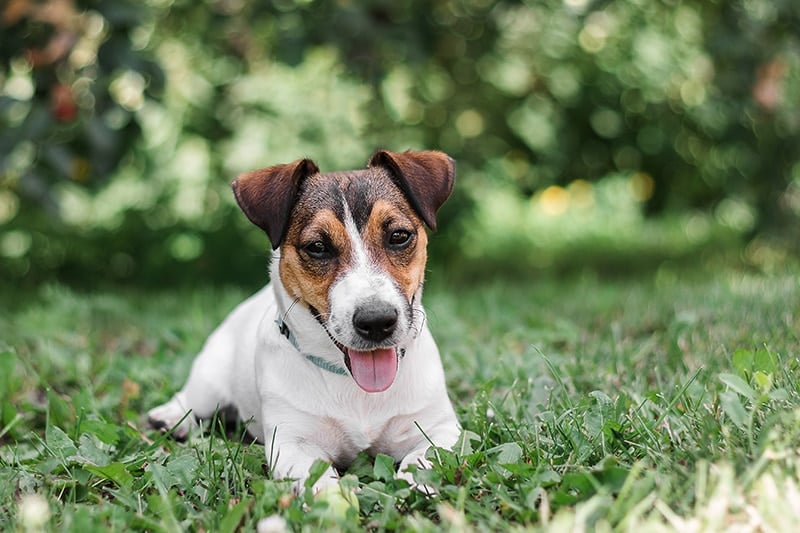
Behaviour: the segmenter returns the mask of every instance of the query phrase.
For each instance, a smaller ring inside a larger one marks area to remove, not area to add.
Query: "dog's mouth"
[[[370,393],[382,392],[388,389],[393,383],[396,377],[398,365],[398,353],[396,347],[383,348],[367,351],[361,351],[350,348],[340,347],[344,353],[346,365],[357,385],[363,390]]]
[[[321,314],[314,307],[310,307],[313,316],[320,323],[330,339],[343,354],[345,365],[356,383],[363,391],[370,393],[376,393],[385,391],[393,384],[396,377],[398,366],[398,349],[394,346],[364,351],[346,347],[333,336]],[[405,353],[402,348],[400,352],[401,357]]]

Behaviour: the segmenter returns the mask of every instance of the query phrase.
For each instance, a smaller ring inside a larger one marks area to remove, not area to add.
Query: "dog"
[[[455,179],[455,162],[439,151],[410,151],[398,153],[382,150],[372,155],[366,169],[322,174],[314,162],[306,159],[245,173],[231,183],[236,201],[248,219],[265,232],[272,245],[271,282],[233,310],[210,336],[193,363],[187,383],[166,403],[147,412],[150,425],[183,440],[197,419],[206,419],[219,411],[234,409],[252,436],[264,444],[273,477],[295,479],[295,490],[302,490],[315,460],[329,461],[329,469],[312,485],[315,492],[338,483],[337,470],[346,469],[361,451],[392,456],[399,464],[397,476],[415,485],[408,465],[430,468],[426,453],[431,444],[451,449],[462,431],[449,398],[437,345],[428,329],[421,299],[427,256],[427,227],[435,232],[437,211],[450,195]]]

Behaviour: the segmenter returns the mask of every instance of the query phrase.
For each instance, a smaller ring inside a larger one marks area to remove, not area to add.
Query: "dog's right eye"
[[[330,258],[334,255],[332,248],[327,245],[322,241],[314,241],[304,246],[303,249],[308,255],[315,259],[326,259]]]

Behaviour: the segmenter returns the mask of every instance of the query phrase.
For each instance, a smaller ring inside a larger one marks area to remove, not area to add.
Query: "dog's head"
[[[427,238],[423,224],[436,230],[436,213],[451,193],[455,176],[455,166],[452,159],[442,152],[424,151],[398,153],[380,151],[372,156],[366,169],[322,174],[314,162],[307,159],[254,171],[239,176],[232,185],[238,204],[250,220],[266,232],[274,248],[280,247],[280,279],[289,296],[301,302],[318,320],[342,352],[345,363],[359,386],[370,393],[385,390],[393,383],[398,363],[398,350],[421,325],[422,316],[415,311],[424,278]]]

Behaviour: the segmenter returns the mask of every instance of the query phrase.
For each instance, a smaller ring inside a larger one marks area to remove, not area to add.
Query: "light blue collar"
[[[288,339],[288,340],[296,350],[302,354],[309,362],[322,369],[338,375],[346,376],[350,373],[343,367],[330,362],[318,356],[312,354],[304,353],[301,349],[297,340],[282,317],[280,315],[276,318],[275,322],[278,327],[281,334]]]

